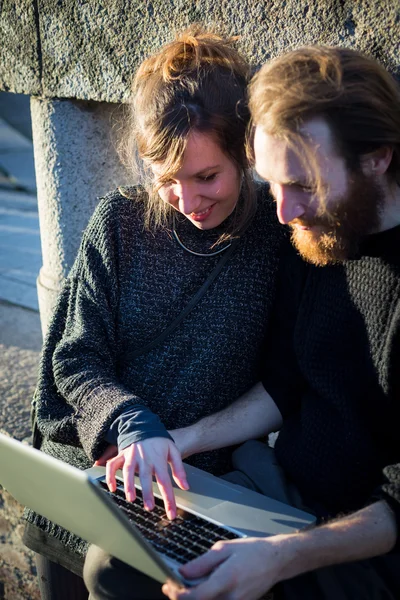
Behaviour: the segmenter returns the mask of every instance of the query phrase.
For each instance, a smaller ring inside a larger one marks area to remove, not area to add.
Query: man
[[[398,523],[400,512],[400,441],[398,429],[400,390],[400,91],[388,73],[373,60],[350,49],[311,47],[292,51],[264,66],[251,83],[250,104],[254,125],[253,140],[255,167],[260,176],[270,182],[279,220],[291,230],[293,249],[284,260],[273,322],[268,341],[270,350],[262,382],[225,410],[204,419],[187,429],[171,432],[183,456],[255,439],[280,430],[274,452],[261,442],[250,441],[234,453],[234,464],[244,483],[278,499],[286,499],[317,514],[318,526],[294,534],[217,543],[207,554],[181,568],[186,578],[208,576],[205,582],[190,590],[179,590],[169,581],[162,589],[171,600],[256,600],[272,589],[276,599],[400,599],[400,557],[398,551]]]
[[[400,561],[397,525],[400,513],[400,457],[398,422],[400,395],[400,91],[387,72],[370,58],[349,49],[310,47],[293,51],[264,66],[251,83],[250,104],[254,125],[253,145],[256,171],[270,184],[280,222],[290,227],[293,244],[309,266],[295,255],[287,257],[270,344],[271,351],[262,384],[226,410],[174,435],[184,454],[212,448],[218,443],[229,444],[281,429],[274,452],[288,480],[295,484],[305,505],[315,512],[323,523],[308,531],[268,538],[216,544],[210,552],[181,569],[187,577],[211,576],[194,590],[179,591],[169,582],[162,590],[172,599],[203,600],[226,598],[255,600],[274,586],[276,598],[393,599],[400,597]]]

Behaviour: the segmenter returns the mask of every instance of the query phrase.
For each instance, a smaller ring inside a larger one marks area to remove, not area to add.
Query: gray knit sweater
[[[259,380],[265,333],[274,292],[283,228],[279,225],[266,186],[259,186],[257,213],[241,238],[238,247],[216,280],[190,314],[163,344],[136,359],[124,360],[127,352],[142,347],[164,330],[183,309],[205,280],[221,256],[203,257],[192,255],[180,247],[167,228],[149,232],[143,227],[143,205],[139,198],[129,199],[116,191],[101,200],[84,234],[78,256],[60,295],[43,349],[38,386],[38,426],[45,439],[42,450],[80,468],[88,468],[106,447],[105,436],[114,419],[128,407],[139,403],[157,414],[167,429],[187,426],[206,415],[224,408]],[[226,222],[215,230],[201,232],[182,216],[176,225],[182,242],[193,250],[207,253],[226,226]],[[220,474],[230,469],[230,448],[215,452],[198,455],[189,460],[196,466]],[[37,516],[29,512],[28,519],[39,524]]]

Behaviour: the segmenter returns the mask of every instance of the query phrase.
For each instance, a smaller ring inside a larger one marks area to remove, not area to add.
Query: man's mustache
[[[314,227],[330,228],[335,227],[335,228],[340,227],[340,223],[338,219],[335,215],[325,212],[323,216],[309,217],[305,217],[295,218],[287,224],[292,227],[296,226],[296,225],[309,228]]]
[[[304,227],[312,227],[321,225],[327,223],[321,223],[321,219],[313,218],[314,219],[295,218],[287,224],[291,227],[299,226]]]

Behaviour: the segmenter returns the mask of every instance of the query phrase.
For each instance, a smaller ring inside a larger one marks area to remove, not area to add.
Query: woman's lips
[[[206,220],[210,215],[215,205],[216,204],[214,204],[205,209],[205,210],[194,213],[190,213],[190,216],[194,221],[199,222]]]

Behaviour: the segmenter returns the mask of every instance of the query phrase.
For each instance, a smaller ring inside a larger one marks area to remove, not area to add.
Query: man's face
[[[305,124],[302,131],[306,139],[310,141],[315,151],[316,166],[320,174],[324,193],[323,203],[315,194],[315,186],[302,162],[286,141],[267,134],[257,126],[254,138],[255,167],[259,175],[270,183],[271,191],[277,205],[277,215],[280,222],[289,225],[292,230],[292,241],[304,259],[319,266],[342,261],[351,256],[356,252],[363,237],[379,228],[381,210],[383,202],[382,191],[375,181],[361,172],[350,173],[346,167],[344,159],[338,155],[334,145],[330,128],[322,118],[315,118]]]

